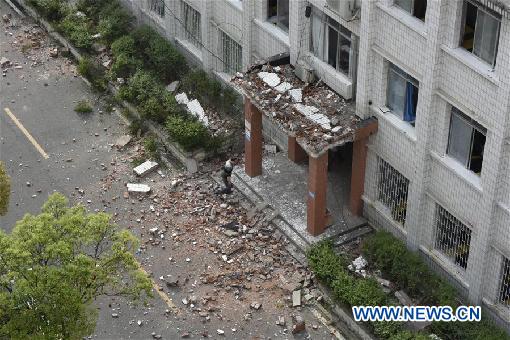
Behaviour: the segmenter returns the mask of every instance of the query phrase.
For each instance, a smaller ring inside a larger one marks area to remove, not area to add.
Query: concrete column
[[[351,179],[350,198],[350,209],[352,214],[357,216],[361,216],[363,212],[363,202],[361,198],[364,191],[364,186],[366,163],[367,151],[367,147],[366,145],[368,138],[364,138],[353,142],[353,146],[352,167]]]
[[[262,114],[251,102],[249,98],[245,97],[244,102],[245,124],[245,171],[248,176],[255,177],[262,174]]]
[[[328,152],[325,152],[321,155],[316,157],[309,155],[309,164],[307,206],[307,230],[311,235],[316,236],[322,233],[326,226],[326,210],[327,178]]]
[[[365,175],[367,152],[367,145],[369,136],[377,131],[378,127],[378,122],[374,119],[369,119],[363,122],[365,124],[356,131],[353,145],[353,149],[351,179],[350,206],[351,213],[357,216],[361,216],[363,212],[363,205],[362,196],[364,192]]]
[[[303,162],[306,158],[306,153],[302,147],[297,143],[296,138],[295,136],[288,136],[288,159],[294,162],[294,163],[298,163]]]

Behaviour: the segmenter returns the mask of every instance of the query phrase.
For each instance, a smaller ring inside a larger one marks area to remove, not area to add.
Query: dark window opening
[[[495,66],[498,47],[501,21],[501,16],[483,7],[469,1],[465,1],[464,6],[462,32],[460,45],[467,50],[486,62],[493,66]]]
[[[484,149],[486,138],[486,129],[481,126],[473,120],[465,115],[459,110],[455,108],[452,108],[447,154],[461,163],[463,166],[477,174],[480,175],[482,169]]]
[[[415,123],[419,91],[419,82],[399,68],[392,64],[389,66],[387,97],[387,105],[390,110],[404,121],[409,122],[413,127]]]
[[[415,17],[423,21],[425,20],[425,17],[427,5],[427,0],[395,0],[394,4],[408,12]]]
[[[289,25],[289,0],[268,0],[267,5],[267,15],[268,21],[279,27],[285,31],[288,31]]]

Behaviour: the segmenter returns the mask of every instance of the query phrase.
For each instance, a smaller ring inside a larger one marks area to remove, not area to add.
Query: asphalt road
[[[116,114],[102,113],[102,103],[81,78],[76,76],[75,68],[70,61],[62,57],[50,58],[47,41],[42,48],[29,50],[27,54],[21,52],[21,42],[15,37],[19,34],[24,35],[23,24],[5,2],[0,1],[0,15],[10,13],[13,17],[11,23],[18,23],[18,27],[12,28],[3,22],[0,43],[0,58],[5,57],[22,68],[9,68],[4,76],[0,77],[0,158],[5,164],[12,183],[10,205],[7,215],[0,217],[0,228],[8,232],[25,213],[37,214],[50,193],[58,191],[70,198],[71,203],[84,203],[90,211],[104,210],[111,213],[118,213],[116,220],[120,225],[133,223],[133,213],[140,209],[149,210],[149,202],[142,202],[134,207],[127,201],[116,201],[114,197],[122,197],[126,176],[122,180],[113,181],[109,190],[103,190],[105,184],[104,180],[123,156],[111,146],[119,136],[127,132],[122,120]],[[231,320],[213,317],[207,324],[197,315],[185,310],[179,301],[189,292],[169,292],[171,299],[178,301],[179,315],[165,312],[173,305],[172,301],[162,299],[158,294],[145,305],[135,305],[120,298],[104,297],[96,302],[99,316],[96,331],[90,338],[99,339],[152,339],[154,334],[161,335],[163,339],[178,339],[188,330],[193,338],[200,338],[206,333],[211,338],[244,339],[295,338],[274,323],[275,316],[262,313],[248,323],[244,322],[241,315],[234,315]],[[157,248],[140,259],[156,276],[173,271],[164,260],[172,254]],[[329,330],[314,317],[309,309],[303,309],[302,313],[307,321],[321,326],[311,334],[303,333],[296,338],[332,339]],[[84,98],[94,105],[94,112],[90,114],[79,114],[74,111],[75,104]],[[221,328],[226,332],[220,337],[216,331]],[[84,191],[84,195],[78,194],[78,189]],[[157,181],[157,175],[151,181]],[[133,231],[139,236],[139,231]]]

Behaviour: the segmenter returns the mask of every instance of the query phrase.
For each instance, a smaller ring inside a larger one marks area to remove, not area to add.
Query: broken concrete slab
[[[292,294],[292,299],[293,307],[297,307],[301,306],[301,290],[294,290]]]
[[[173,81],[168,85],[166,86],[166,90],[172,93],[174,93],[178,88],[180,84],[180,82],[178,81]]]
[[[127,185],[128,193],[143,194],[148,194],[151,190],[151,189],[148,185],[144,184],[132,183],[128,183]]]
[[[133,169],[133,170],[137,176],[144,176],[155,170],[159,165],[158,163],[153,161],[148,160],[146,161]]]
[[[115,141],[115,145],[118,149],[122,149],[123,148],[130,143],[130,142],[132,138],[130,135],[122,135]]]

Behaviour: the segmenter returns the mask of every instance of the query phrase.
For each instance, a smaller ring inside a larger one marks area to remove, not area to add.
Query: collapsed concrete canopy
[[[362,120],[354,114],[354,105],[343,98],[321,82],[309,84],[302,81],[294,75],[294,71],[291,65],[272,66],[268,64],[252,66],[245,74],[238,73],[232,80],[250,100],[254,106],[290,136],[295,137],[297,142],[309,155],[318,156],[330,149],[353,141],[356,130]]]

